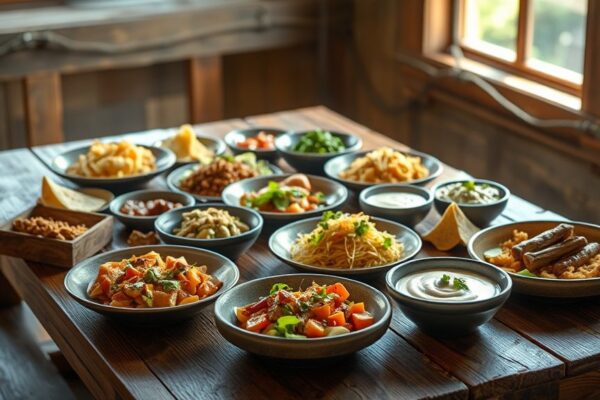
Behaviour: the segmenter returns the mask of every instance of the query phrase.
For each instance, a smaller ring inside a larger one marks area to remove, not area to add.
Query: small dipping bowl
[[[414,226],[424,219],[432,207],[433,201],[433,197],[430,191],[426,188],[420,186],[396,184],[382,184],[369,187],[361,192],[359,198],[360,209],[366,214],[388,219],[405,225]],[[377,205],[369,201],[370,198],[381,193],[403,193],[420,196],[423,200],[422,204],[412,206],[404,207],[400,205],[392,207]]]
[[[137,216],[125,214],[120,211],[123,206],[128,200],[143,201],[162,199],[175,203],[181,203],[183,207],[194,205],[195,201],[194,197],[188,194],[180,192],[173,192],[164,190],[140,190],[120,195],[110,203],[110,211],[115,217],[130,229],[135,229],[145,232],[154,230],[154,223],[160,215],[144,216]]]
[[[406,262],[395,267],[386,274],[386,284],[388,292],[398,302],[403,313],[421,329],[432,336],[449,337],[465,335],[474,331],[481,325],[489,321],[503,305],[510,295],[512,282],[508,274],[501,269],[487,263],[469,259],[449,257],[437,257],[433,258],[424,258]],[[474,273],[484,276],[500,286],[500,291],[488,299],[466,301],[436,300],[421,299],[411,296],[398,290],[398,283],[404,277],[415,272],[424,272],[429,270],[439,270],[441,275],[447,270],[455,270]]]
[[[438,197],[438,191],[442,188],[455,183],[473,182],[476,184],[486,184],[497,189],[500,194],[500,198],[496,201],[484,204],[471,204],[456,202],[469,220],[479,227],[483,227],[487,226],[505,210],[510,196],[510,192],[508,188],[496,182],[482,179],[461,179],[443,182],[434,187],[432,191],[434,199],[434,205],[439,214],[443,214],[452,201],[443,200]]]
[[[269,149],[252,149],[241,147],[240,148],[239,143],[245,141],[246,139],[256,137],[260,132],[264,132],[267,134],[273,135],[275,139],[287,131],[274,128],[256,127],[251,128],[233,130],[226,134],[224,141],[231,150],[234,155],[236,155],[250,151],[256,153],[257,158],[274,162],[279,158],[279,154],[275,146],[274,140],[273,142],[273,148]]]
[[[249,208],[237,206],[232,206],[215,203],[204,204],[174,209],[161,215],[155,222],[155,229],[162,241],[169,244],[179,245],[207,249],[221,254],[233,260],[237,259],[247,250],[252,246],[260,234],[264,224],[262,216],[257,212]],[[179,227],[182,221],[182,214],[197,209],[204,210],[212,207],[227,211],[232,215],[249,226],[249,230],[238,235],[224,238],[203,239],[178,236],[173,233],[174,228]]]

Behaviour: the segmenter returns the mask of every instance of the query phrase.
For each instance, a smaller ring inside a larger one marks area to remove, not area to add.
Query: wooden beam
[[[27,127],[27,145],[30,146],[59,143],[64,141],[63,130],[63,111],[60,74],[52,72],[46,72],[27,76],[23,80],[24,104],[26,125]]]
[[[222,60],[222,56],[211,56],[213,57],[195,58],[191,58],[188,62],[189,96],[190,120],[193,123],[198,123],[224,119],[224,88],[223,83]]]

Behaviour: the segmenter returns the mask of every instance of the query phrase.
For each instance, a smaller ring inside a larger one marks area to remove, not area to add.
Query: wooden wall
[[[424,81],[422,76],[402,67],[394,56],[398,48],[411,52],[420,46],[421,32],[412,31],[410,21],[422,17],[416,12],[419,1],[361,0],[355,3],[354,28],[353,32],[337,32],[330,43],[329,64],[331,107],[372,128],[404,142],[417,149],[433,154],[445,162],[479,177],[495,180],[507,185],[514,193],[530,201],[574,219],[600,223],[600,171],[597,167],[520,135],[520,128],[527,126],[508,116],[495,116],[511,121],[516,129],[505,128],[476,112],[481,105],[453,101],[462,98],[460,90],[445,97],[425,96],[425,100],[408,106],[406,101],[418,93]]]
[[[63,75],[61,81],[64,106],[64,128],[66,141],[157,128],[173,127],[189,121],[188,89],[186,65],[184,61],[159,64],[154,66]],[[225,56],[223,62],[225,97],[225,116],[229,118],[313,105],[317,104],[317,81],[316,44],[310,43],[287,48]],[[22,95],[19,81],[0,83],[0,148],[25,147],[25,127]]]

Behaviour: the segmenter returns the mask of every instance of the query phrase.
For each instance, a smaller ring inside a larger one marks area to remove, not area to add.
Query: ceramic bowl
[[[197,134],[196,137],[200,143],[201,143],[207,148],[213,151],[215,156],[219,156],[225,153],[227,149],[227,147],[224,141],[218,138],[210,136],[202,135]],[[182,160],[176,159],[174,166],[178,167],[183,165],[198,162],[195,160]],[[154,145],[158,147],[169,149],[163,146],[163,142],[162,140],[155,143]],[[175,131],[174,135],[177,133]]]
[[[74,266],[65,276],[64,283],[67,293],[83,306],[98,313],[117,319],[122,322],[134,324],[155,325],[161,325],[191,318],[236,284],[239,278],[239,271],[235,264],[223,256],[207,250],[180,246],[162,245],[153,245],[121,249],[103,253],[87,259]],[[119,261],[135,255],[142,255],[154,250],[164,258],[168,256],[179,257],[184,256],[189,264],[207,265],[207,272],[223,282],[223,286],[213,295],[191,304],[165,308],[123,308],[106,305],[88,297],[87,290],[96,278],[100,264],[111,261]]]
[[[370,220],[375,223],[377,229],[381,231],[386,231],[397,238],[404,246],[404,253],[399,260],[384,265],[366,268],[345,269],[320,267],[305,264],[294,261],[290,255],[290,248],[300,233],[309,233],[315,229],[321,218],[317,217],[302,220],[291,223],[280,228],[271,235],[269,241],[269,247],[272,253],[278,258],[284,262],[297,269],[313,273],[318,273],[352,277],[363,279],[373,278],[384,273],[395,265],[412,258],[419,252],[422,246],[422,241],[417,233],[405,226],[395,222],[374,217]]]
[[[386,286],[389,294],[396,299],[403,313],[421,329],[435,336],[457,336],[470,333],[491,319],[502,306],[510,295],[512,284],[511,280],[507,273],[501,269],[487,263],[464,258],[444,257],[435,257],[433,258],[424,258],[403,263],[390,270],[386,275]],[[420,299],[407,295],[398,290],[397,286],[400,279],[412,273],[427,271],[432,269],[450,269],[481,274],[499,285],[500,289],[499,293],[489,299],[481,300],[457,302]]]
[[[225,294],[215,305],[215,319],[217,327],[222,336],[236,346],[251,353],[273,358],[301,360],[322,359],[341,356],[353,353],[366,347],[378,340],[387,331],[391,318],[391,306],[386,296],[375,288],[360,282],[334,276],[306,274],[295,274],[266,277],[241,284]],[[372,325],[364,329],[343,335],[322,338],[300,339],[292,339],[265,335],[248,331],[238,327],[233,308],[246,305],[255,302],[262,296],[268,294],[272,286],[276,283],[284,283],[294,288],[305,287],[313,282],[320,284],[332,284],[338,282],[342,283],[350,292],[352,300],[363,301],[367,310],[374,315],[376,322]]]
[[[307,175],[311,183],[313,192],[321,192],[325,197],[326,204],[316,210],[300,213],[286,213],[257,211],[261,214],[267,223],[276,223],[289,222],[314,216],[321,215],[324,211],[337,209],[344,204],[348,196],[348,190],[342,185],[329,179],[311,175]],[[274,181],[279,182],[294,174],[286,174],[278,176],[266,176],[242,180],[226,187],[222,194],[222,197],[225,204],[239,206],[241,198],[243,194],[260,190],[268,185],[269,181]]]
[[[329,177],[342,183],[351,189],[359,191],[372,186],[376,185],[376,183],[369,183],[349,180],[340,178],[340,173],[348,168],[354,160],[364,156],[373,150],[343,155],[333,158],[326,163],[324,167],[325,174]],[[430,171],[427,177],[395,184],[416,185],[421,185],[430,182],[441,174],[443,167],[440,161],[434,157],[428,154],[415,151],[414,150],[408,151],[396,150],[407,155],[420,157],[423,165]]]
[[[218,202],[222,201],[221,196],[207,196],[190,193],[184,191],[179,187],[179,183],[188,176],[198,167],[198,163],[192,164],[187,164],[180,167],[172,171],[167,177],[167,185],[169,189],[175,192],[185,193],[191,195],[197,200],[201,202]],[[276,166],[272,164],[269,164],[269,168],[273,173],[275,175],[279,175],[283,173],[281,169]]]
[[[321,175],[323,175],[325,163],[331,159],[340,155],[353,153],[359,150],[362,146],[362,139],[357,136],[340,132],[329,131],[335,136],[339,137],[343,142],[346,148],[339,152],[322,154],[316,153],[304,153],[291,150],[304,135],[311,131],[303,131],[301,132],[289,132],[278,137],[275,142],[276,148],[287,163],[299,172]]]
[[[158,217],[155,222],[155,229],[161,239],[166,243],[178,245],[197,247],[212,250],[234,260],[251,247],[259,236],[263,226],[263,218],[255,211],[248,208],[236,206],[231,206],[215,203],[184,207],[172,210],[165,213]],[[203,210],[212,207],[228,211],[230,215],[237,217],[249,226],[249,230],[238,235],[225,238],[203,239],[192,238],[176,236],[173,232],[174,228],[180,227],[182,219],[182,214],[197,209]]]
[[[516,293],[551,298],[576,298],[600,295],[600,277],[584,279],[555,279],[536,277],[531,277],[509,272]],[[532,237],[546,230],[553,228],[562,221],[539,220],[534,221],[515,222],[491,227],[480,231],[471,238],[468,244],[468,251],[471,258],[481,261],[485,261],[484,253],[491,249],[498,248],[501,243],[511,237],[514,229],[526,232]],[[600,242],[600,226],[581,222],[566,222],[574,226],[576,235],[586,236],[589,242]]]
[[[478,184],[486,184],[497,189],[500,193],[500,199],[494,202],[486,204],[473,204],[457,203],[469,220],[479,227],[483,227],[487,226],[497,217],[503,212],[507,205],[510,195],[510,191],[504,186],[496,182],[482,179],[461,179],[457,180],[447,181],[439,184],[432,190],[433,194],[435,207],[439,214],[442,215],[451,202],[438,198],[438,191],[442,188],[452,184],[472,181]]]
[[[257,158],[272,161],[276,161],[279,157],[279,155],[276,148],[268,149],[257,149],[253,150],[245,148],[239,147],[238,143],[255,136],[262,132],[273,135],[276,138],[281,135],[282,135],[287,131],[273,128],[258,127],[239,129],[230,131],[223,139],[234,155],[235,155],[251,151],[257,154]]]
[[[426,217],[432,207],[433,201],[433,197],[431,193],[427,188],[411,185],[387,184],[380,184],[365,189],[360,193],[359,202],[361,210],[367,214],[395,221],[405,225],[414,226]],[[370,203],[368,199],[372,196],[381,193],[408,193],[418,195],[424,199],[424,204],[406,208],[395,208],[378,206]]]
[[[195,199],[189,194],[157,190],[140,190],[121,195],[111,202],[110,207],[111,213],[119,220],[130,229],[136,229],[145,232],[153,230],[155,221],[159,215],[149,216],[134,216],[125,214],[120,211],[122,207],[128,200],[147,201],[147,200],[162,199],[176,203],[180,203],[184,206],[190,206],[195,204]]]
[[[49,165],[50,169],[56,174],[81,186],[89,186],[112,190],[119,190],[128,189],[132,187],[138,186],[151,180],[155,177],[168,170],[175,162],[175,156],[172,151],[158,147],[151,146],[139,145],[148,149],[152,152],[156,160],[156,170],[144,174],[115,178],[96,178],[84,177],[67,173],[67,169],[78,160],[80,155],[85,155],[88,151],[90,146],[86,145],[75,149],[69,150],[55,157]]]

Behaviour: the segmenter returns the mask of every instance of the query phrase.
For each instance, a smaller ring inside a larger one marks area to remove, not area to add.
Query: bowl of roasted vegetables
[[[348,192],[344,186],[332,180],[312,175],[296,174],[281,175],[261,177],[243,180],[230,185],[222,193],[224,204],[248,207],[259,212],[267,222],[292,221],[317,215],[325,211],[339,208],[347,200]]]
[[[300,132],[289,132],[278,137],[275,142],[275,146],[286,162],[291,166],[300,172],[323,175],[323,167],[327,161],[339,155],[352,153],[358,151],[362,146],[362,140],[357,136],[348,133],[336,132],[320,129]]]
[[[215,305],[215,319],[218,330],[228,341],[240,348],[252,353],[268,357],[290,359],[320,359],[347,355],[363,349],[376,341],[385,333],[391,318],[391,306],[385,295],[369,285],[349,279],[327,275],[303,274],[294,274],[268,277],[244,283],[227,292]]]
[[[120,319],[125,322],[145,324],[157,324],[191,318],[203,308],[215,301],[217,297],[235,285],[239,277],[239,271],[232,261],[212,251],[182,246],[162,245],[152,245],[127,248],[100,254],[79,263],[70,270],[65,277],[64,284],[67,291],[74,299],[85,307],[102,314]]]
[[[217,203],[205,204],[174,209],[158,217],[155,223],[155,230],[163,241],[170,244],[199,247],[215,251],[231,259],[236,259],[248,249],[256,241],[263,227],[263,219],[259,213],[251,209],[238,206],[230,206]]]
[[[231,131],[225,135],[224,140],[227,145],[233,154],[239,154],[250,151],[256,153],[259,158],[265,160],[274,161],[278,159],[279,155],[275,147],[275,139],[286,132],[280,129],[260,127],[252,127],[254,128],[237,129]]]

